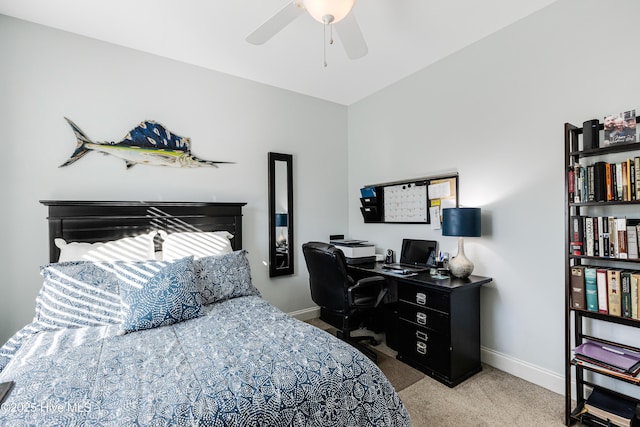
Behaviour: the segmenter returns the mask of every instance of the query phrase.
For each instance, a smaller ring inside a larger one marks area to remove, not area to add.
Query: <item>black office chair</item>
[[[374,345],[379,343],[371,336],[363,336],[351,337],[351,331],[360,327],[367,315],[371,313],[379,306],[387,291],[384,286],[384,278],[380,276],[367,277],[356,282],[347,274],[347,264],[343,252],[332,245],[320,242],[310,242],[302,245],[303,252],[309,273],[311,296],[314,302],[321,307],[321,318],[328,323],[339,329],[337,336],[357,348],[375,362],[377,358],[375,352],[359,343],[365,340]]]

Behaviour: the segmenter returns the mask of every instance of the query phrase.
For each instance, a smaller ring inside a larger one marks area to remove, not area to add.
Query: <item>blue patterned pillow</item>
[[[200,293],[195,279],[193,265],[193,257],[189,257],[170,262],[153,262],[117,263],[119,268],[117,274],[120,279],[120,291],[124,315],[121,333],[143,330],[172,324],[200,316],[202,311],[202,302]]]
[[[35,319],[42,330],[47,330],[116,324],[121,323],[121,303],[117,278],[110,263],[103,262],[71,261],[72,262],[55,263],[42,266],[40,272],[44,279],[43,285],[36,299],[36,312]]]
[[[194,265],[195,273],[203,300],[203,304],[207,305],[220,301],[241,296],[260,295],[260,292],[252,284],[250,267],[245,250],[239,250],[231,253],[206,257],[195,260]]]

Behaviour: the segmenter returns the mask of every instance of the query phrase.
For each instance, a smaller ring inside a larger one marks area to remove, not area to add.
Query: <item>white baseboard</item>
[[[527,362],[485,347],[481,347],[481,361],[486,364],[530,382],[564,396],[565,392],[565,383],[564,376],[532,364]]]
[[[305,321],[308,320],[320,317],[320,307],[314,307],[287,313],[291,316],[299,320]]]

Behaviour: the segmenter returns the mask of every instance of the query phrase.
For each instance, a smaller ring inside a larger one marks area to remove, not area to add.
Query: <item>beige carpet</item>
[[[494,427],[498,426],[531,427],[545,426],[559,427],[564,425],[564,397],[541,387],[484,364],[482,371],[454,388],[449,388],[394,358],[397,353],[383,343],[373,348],[379,354],[378,365],[398,391],[400,396],[410,415],[413,427],[433,426],[438,427]],[[332,327],[317,318],[307,322],[327,331]]]
[[[482,371],[454,388],[450,388],[428,377],[399,392],[401,398],[410,414],[413,426],[436,426],[440,427],[451,426],[528,426],[564,426],[564,398],[560,395],[484,364]]]
[[[389,356],[376,350],[377,360],[376,364],[389,380],[397,392],[403,390],[419,381],[425,377],[424,373],[409,366],[404,363],[399,361],[394,357]]]

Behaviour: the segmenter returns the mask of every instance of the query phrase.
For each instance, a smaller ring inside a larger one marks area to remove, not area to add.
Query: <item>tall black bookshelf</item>
[[[574,177],[568,172],[578,164],[586,167],[604,159],[607,162],[618,153],[627,153],[633,158],[640,156],[640,143],[619,143],[607,146],[583,149],[581,142],[584,129],[565,122],[565,364],[565,424],[570,425],[578,421],[588,425],[608,425],[605,421],[583,411],[588,391],[597,388],[622,399],[629,399],[637,403],[637,399],[595,383],[595,377],[602,376],[638,386],[640,382],[639,376],[622,375],[610,370],[590,364],[586,364],[576,359],[573,350],[577,346],[588,340],[608,345],[614,345],[634,351],[640,351],[640,349],[627,344],[610,341],[610,336],[594,336],[591,322],[606,322],[614,328],[620,325],[636,328],[640,328],[640,321],[633,318],[619,316],[601,312],[588,310],[586,306],[582,308],[575,308],[572,302],[571,269],[577,266],[608,268],[621,268],[640,271],[640,258],[621,259],[603,255],[602,249],[596,254],[588,254],[584,246],[581,254],[574,254],[572,220],[576,217],[628,215],[632,213],[633,218],[640,219],[640,197],[629,196],[627,200],[590,200],[587,194],[586,199],[578,200],[573,196],[576,190]],[[599,132],[603,131],[603,124],[599,123]],[[573,382],[576,387],[575,396],[572,389]]]

